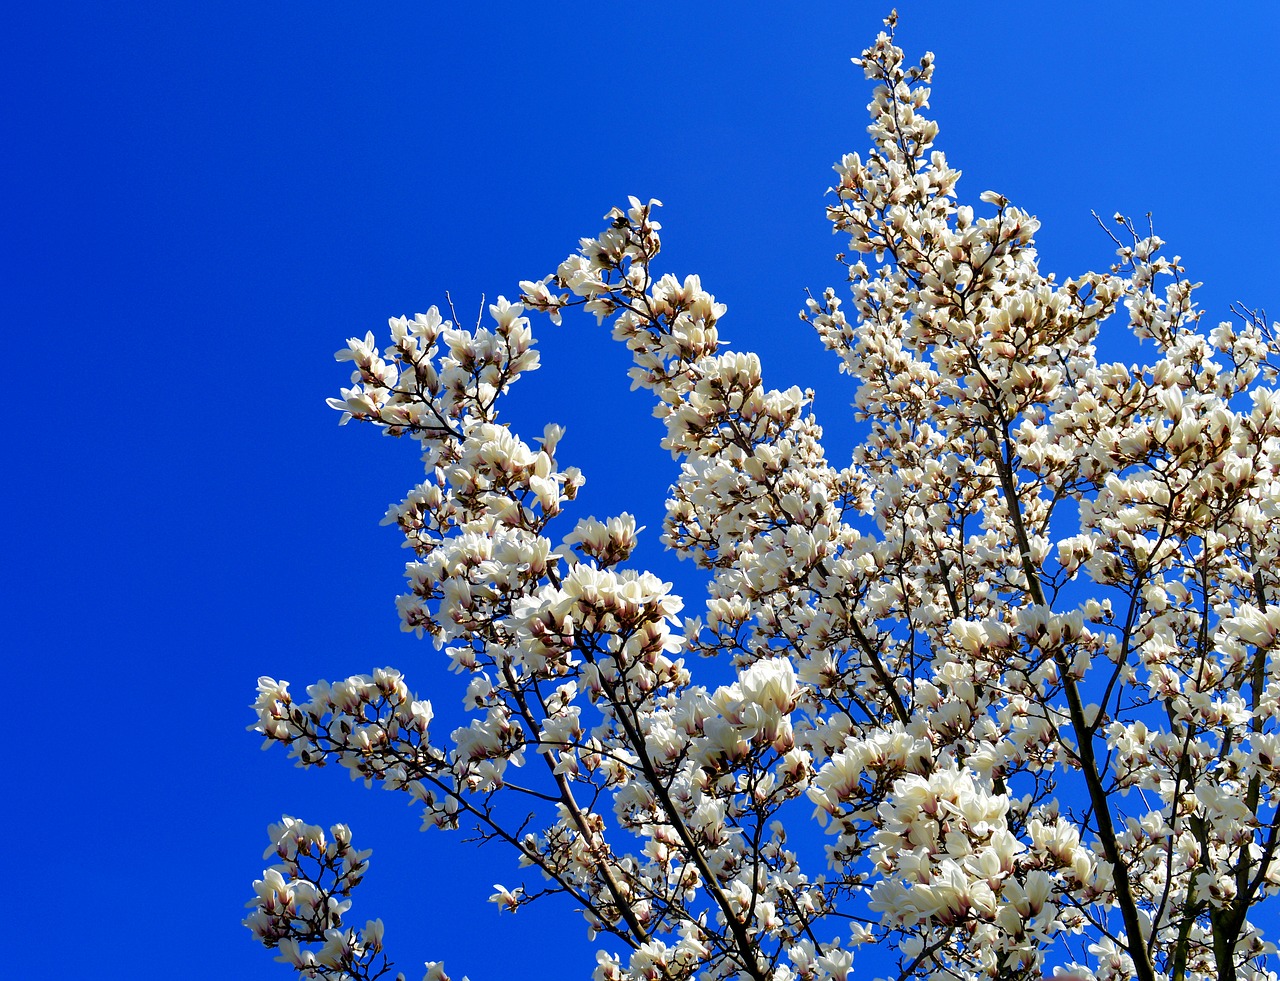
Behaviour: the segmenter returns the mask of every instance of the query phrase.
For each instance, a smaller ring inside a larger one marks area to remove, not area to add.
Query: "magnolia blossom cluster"
[[[352,847],[350,830],[344,825],[332,826],[328,839],[322,829],[286,815],[268,830],[272,843],[263,855],[281,860],[264,872],[263,879],[254,882],[255,899],[246,904],[253,910],[244,923],[265,946],[280,950],[276,959],[292,966],[301,977],[334,979],[382,977],[390,972],[390,964],[383,953],[383,921],[367,921],[362,930],[343,926],[343,916],[352,904],[348,897],[367,872],[369,851],[357,851]]]
[[[1267,912],[1280,885],[1280,660],[1280,399],[1270,385],[1280,364],[1276,328],[1252,313],[1204,331],[1192,281],[1154,233],[1120,218],[1111,226],[1117,260],[1107,271],[1061,279],[1039,271],[1034,218],[994,191],[965,204],[928,112],[932,55],[910,65],[892,38],[893,21],[857,61],[873,85],[869,150],[840,160],[828,209],[849,289],[813,297],[802,314],[850,377],[860,443],[847,465],[827,461],[810,391],[767,389],[758,357],[725,349],[718,332],[725,311],[698,279],[659,272],[657,202],[632,199],[553,273],[490,307],[492,325],[463,330],[437,312],[392,321],[390,346],[353,338],[338,356],[355,367],[336,409],[420,445],[425,479],[386,514],[413,551],[399,608],[404,629],[429,636],[465,682],[465,721],[446,738],[427,732],[434,714],[392,669],[313,687],[296,703],[284,681],[260,680],[255,729],[306,767],[335,763],[418,802],[427,827],[465,828],[513,853],[514,875],[491,898],[504,911],[556,899],[580,913],[597,944],[596,981],[844,981],[853,976],[934,979],[1276,979]],[[632,352],[631,385],[652,392],[677,469],[660,538],[706,577],[707,597],[691,618],[669,584],[630,564],[641,531],[631,515],[570,515],[583,475],[558,461],[559,425],[527,441],[498,416],[504,394],[538,362],[526,312],[560,319],[580,306]],[[265,873],[247,925],[301,973],[367,979],[382,971],[380,927],[344,928],[345,897],[364,870],[343,829],[330,840],[289,819],[272,831],[283,865]],[[1103,323],[1113,336],[1126,330],[1143,362],[1106,360],[1098,347]]]

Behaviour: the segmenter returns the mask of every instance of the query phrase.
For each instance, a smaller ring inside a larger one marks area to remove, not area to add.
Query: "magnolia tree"
[[[390,346],[353,338],[338,359],[354,362],[353,385],[332,402],[344,415],[421,444],[426,479],[387,513],[415,554],[399,606],[404,629],[431,637],[465,679],[470,724],[444,737],[395,669],[311,686],[298,698],[284,681],[260,680],[255,728],[306,768],[333,763],[420,803],[426,827],[471,829],[508,847],[525,874],[492,897],[510,910],[544,898],[580,911],[600,948],[595,981],[828,981],[875,972],[903,978],[1275,979],[1259,912],[1280,886],[1280,724],[1280,399],[1270,384],[1280,359],[1276,329],[1247,311],[1205,333],[1184,271],[1158,238],[1118,217],[1115,266],[1061,282],[1037,269],[1034,218],[993,192],[965,205],[926,111],[933,56],[910,65],[892,39],[893,18],[857,62],[874,85],[869,152],[841,159],[828,218],[848,239],[848,296],[828,290],[802,313],[853,379],[864,439],[847,466],[827,462],[807,391],[765,389],[756,356],[725,351],[716,329],[725,310],[696,278],[659,274],[656,203],[633,200],[551,275],[490,307],[493,324],[466,330],[436,312],[391,321]],[[580,305],[633,353],[632,384],[652,392],[681,472],[667,502],[662,542],[705,572],[709,599],[691,620],[668,583],[627,564],[638,533],[631,515],[571,516],[583,475],[557,458],[558,425],[528,442],[498,421],[503,393],[538,362],[526,312],[560,316]],[[256,884],[247,927],[303,976],[367,980],[392,975],[380,921],[348,925],[349,897],[368,865],[343,825],[324,832],[288,816],[270,831],[273,865]],[[1102,322],[1127,324],[1148,364],[1100,361],[1095,347]],[[698,685],[702,658],[732,668],[732,684]],[[826,845],[816,869],[804,852],[815,839]]]

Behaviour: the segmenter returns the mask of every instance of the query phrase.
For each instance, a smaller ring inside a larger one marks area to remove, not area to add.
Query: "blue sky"
[[[509,867],[504,855],[417,830],[418,816],[392,795],[365,791],[336,772],[298,772],[244,731],[258,674],[306,683],[394,664],[439,705],[455,706],[462,692],[431,647],[399,633],[393,605],[405,553],[378,518],[416,480],[413,448],[347,426],[323,403],[347,377],[331,356],[346,338],[453,296],[461,312],[547,273],[629,193],[664,200],[664,270],[698,274],[730,311],[721,330],[737,347],[761,352],[770,386],[812,385],[834,458],[848,454],[851,388],[796,317],[804,292],[840,282],[822,206],[833,160],[864,145],[866,84],[847,60],[875,35],[887,7],[860,2],[585,5],[376,3],[79,4],[50,1],[9,11],[0,39],[9,194],[2,208],[9,275],[0,306],[11,339],[10,420],[5,427],[11,758],[7,968],[15,978],[288,978],[239,924],[270,822],[286,811],[318,824],[347,820],[374,863],[353,915],[384,917],[389,947],[412,979],[423,960],[443,958],[456,979],[588,977],[595,958],[574,915],[547,906],[500,917],[484,900]],[[1280,217],[1275,56],[1280,8],[1240,2],[1211,17],[1192,2],[956,5],[905,1],[899,38],[911,54],[938,53],[933,106],[965,200],[992,187],[1040,217],[1043,266],[1069,275],[1108,263],[1108,242],[1089,213],[1154,213],[1157,230],[1183,257],[1214,323],[1234,300],[1280,312],[1273,239]],[[640,560],[697,593],[699,583],[656,546],[663,492],[674,472],[643,393],[628,393],[625,354],[587,322],[535,323],[545,368],[519,383],[508,418],[530,435],[552,420],[568,425],[560,457],[588,474],[580,514],[633,511],[651,530]]]

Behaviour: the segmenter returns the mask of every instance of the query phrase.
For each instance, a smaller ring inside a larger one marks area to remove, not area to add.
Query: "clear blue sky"
[[[504,855],[417,830],[418,816],[393,795],[365,791],[335,771],[300,773],[244,731],[258,674],[307,683],[393,664],[449,712],[462,692],[429,645],[400,635],[393,605],[405,553],[378,518],[416,480],[413,448],[337,422],[323,402],[346,378],[330,355],[348,337],[454,296],[461,311],[547,273],[628,194],[664,199],[664,269],[697,273],[730,311],[721,329],[738,347],[761,351],[771,386],[813,385],[832,446],[847,454],[850,387],[796,317],[804,291],[840,282],[822,206],[835,158],[864,146],[866,85],[848,61],[875,33],[888,6],[859,2],[532,5],[528,3],[44,3],[13,7],[0,34],[3,120],[5,282],[0,307],[10,344],[9,421],[5,424],[8,707],[7,978],[289,978],[239,925],[270,822],[286,811],[320,824],[346,819],[374,862],[353,914],[384,917],[389,947],[412,979],[424,959],[443,959],[457,980],[587,978],[595,961],[579,920],[546,907],[500,917],[484,899],[509,867]],[[1089,213],[1148,212],[1199,281],[1214,323],[1236,299],[1280,313],[1273,238],[1280,219],[1275,61],[1280,9],[1270,2],[1228,4],[1211,16],[1202,3],[907,3],[899,35],[910,53],[937,52],[934,108],[965,199],[991,187],[1041,217],[1044,266],[1072,275],[1108,262],[1108,243]],[[546,368],[520,382],[510,417],[528,434],[555,420],[569,426],[560,457],[589,476],[581,514],[633,510],[651,530],[642,561],[699,588],[655,546],[663,490],[674,474],[643,394],[627,392],[625,355],[586,323],[536,324]]]

